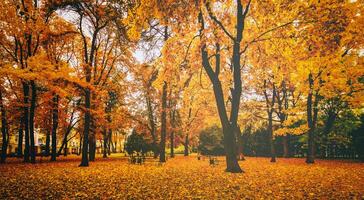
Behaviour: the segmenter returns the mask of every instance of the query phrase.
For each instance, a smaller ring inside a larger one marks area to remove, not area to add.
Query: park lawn
[[[225,173],[223,158],[219,156],[220,164],[214,167],[210,166],[208,159],[198,160],[195,156],[187,157],[179,156],[169,160],[165,165],[159,166],[157,162],[148,161],[143,165],[132,165],[124,158],[115,156],[107,159],[97,158],[96,162],[92,162],[89,167],[78,167],[81,158],[72,156],[65,158],[59,158],[58,162],[50,163],[43,158],[42,163],[34,164],[24,164],[13,159],[9,159],[9,164],[0,165],[0,199],[48,199],[52,198],[61,199],[240,199],[244,198],[255,199],[334,199],[364,199],[364,164],[348,161],[336,161],[317,160],[316,164],[310,165],[305,164],[303,159],[278,159],[278,163],[270,163],[268,158],[254,158],[250,157],[240,163],[245,173],[241,174]]]

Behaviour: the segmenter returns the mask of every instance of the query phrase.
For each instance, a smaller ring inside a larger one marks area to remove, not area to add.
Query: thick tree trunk
[[[95,134],[96,133],[92,132],[89,139],[89,161],[95,161],[96,151],[96,139]]]
[[[25,138],[24,157],[24,162],[28,162],[30,161],[30,157],[29,150],[30,149],[29,144],[29,104],[28,106],[29,100],[29,84],[25,82],[21,83],[23,84],[24,102],[24,114],[23,118]]]
[[[335,112],[331,111],[328,114],[328,116],[325,122],[324,131],[323,129],[323,134],[326,136],[331,132],[334,126],[335,122],[337,116]]]
[[[207,53],[204,48],[202,50],[204,66],[209,75],[211,81],[213,85],[214,93],[217,106],[221,124],[222,124],[224,137],[224,146],[226,157],[226,166],[227,164],[226,170],[227,172],[238,173],[243,172],[238,163],[236,152],[236,140],[234,128],[232,127],[232,123],[228,120],[223,93],[221,83],[218,78],[214,73],[211,68],[205,66],[207,65],[209,66]],[[237,119],[234,119],[235,128],[236,126]],[[236,107],[231,109],[237,109]]]
[[[30,145],[30,149],[31,163],[35,163],[36,161],[36,152],[35,147],[34,128],[34,119],[35,115],[36,99],[36,85],[34,81],[31,81],[31,90],[32,88],[31,102],[29,116],[29,127]]]
[[[1,119],[1,124],[2,142],[2,147],[1,158],[0,163],[5,163],[7,155],[8,138],[7,135],[7,124],[6,111],[5,107],[3,103],[3,97],[2,92],[0,87],[0,101]]]
[[[20,122],[18,130],[18,140],[17,155],[19,157],[23,156],[23,117],[20,117]]]
[[[314,163],[314,136],[315,138],[314,132],[315,130],[313,112],[313,86],[314,82],[311,72],[309,75],[309,89],[310,87],[309,93],[307,99],[307,121],[309,130],[308,131],[308,148],[306,162],[307,163],[309,164]]]
[[[189,136],[187,133],[185,137],[184,148],[184,156],[189,156]]]
[[[224,147],[226,155],[226,162],[227,166],[226,171],[228,172],[237,173],[241,173],[242,171],[238,163],[237,155],[236,150],[236,142],[235,131],[230,127],[225,127],[225,129],[223,124],[224,142]]]
[[[57,153],[57,137],[58,119],[58,95],[54,94],[53,99],[52,119],[52,148],[51,161],[56,161]]]
[[[233,87],[231,90],[231,101],[230,118],[228,114],[224,99],[223,89],[219,78],[221,61],[220,60],[220,45],[216,42],[215,65],[215,71],[212,67],[210,63],[206,44],[202,44],[201,47],[202,64],[213,86],[213,88],[219,116],[223,128],[224,140],[224,146],[226,157],[226,172],[241,173],[242,171],[238,163],[236,152],[236,140],[235,131],[237,127],[238,114],[242,89],[241,74],[241,66],[240,62],[241,54],[240,44],[242,40],[243,35],[245,15],[249,9],[248,5],[244,13],[241,1],[237,1],[237,10],[236,14],[237,18],[236,25],[236,37],[230,36],[233,42],[232,63],[231,71],[233,74]],[[200,12],[198,18],[200,25],[201,23],[200,37],[203,38],[203,33],[205,28],[205,24],[202,12]],[[209,14],[212,19],[211,9],[208,9]],[[205,7],[209,8],[209,4],[205,3]]]
[[[66,140],[64,151],[64,154],[62,155],[67,156],[68,154],[68,141]]]
[[[166,162],[165,152],[166,134],[166,116],[167,98],[167,83],[165,80],[164,82],[162,94],[162,105],[161,122],[161,133],[160,150],[159,161],[162,162]]]
[[[271,158],[270,162],[276,162],[275,146],[274,142],[273,131],[273,119],[272,114],[273,114],[272,112],[268,112],[268,134],[270,146],[270,150]]]
[[[153,113],[152,105],[150,97],[148,92],[146,95],[146,100],[148,112],[148,115],[150,130],[152,138],[152,145],[153,157],[156,158],[158,157],[159,151],[158,153],[157,139],[156,134],[156,130]]]
[[[107,158],[107,153],[109,148],[108,147],[108,136],[105,128],[103,131],[103,158]]]
[[[86,88],[85,91],[85,106],[84,125],[84,131],[82,149],[82,158],[81,162],[79,166],[82,167],[89,166],[88,152],[88,148],[89,144],[88,143],[90,127],[90,121],[91,119],[90,114],[91,96],[90,89]]]

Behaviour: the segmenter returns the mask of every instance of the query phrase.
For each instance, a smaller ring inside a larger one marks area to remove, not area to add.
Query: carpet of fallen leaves
[[[305,164],[303,159],[278,159],[278,163],[270,163],[268,158],[249,158],[239,163],[246,173],[240,174],[224,173],[225,163],[221,162],[215,167],[209,166],[208,159],[198,160],[194,156],[188,157],[178,156],[170,160],[165,165],[161,166],[149,159],[144,165],[132,165],[128,163],[126,158],[111,158],[105,159],[99,158],[87,168],[78,167],[80,157],[61,158],[58,162],[45,162],[34,164],[24,164],[19,161],[11,160],[9,164],[0,165],[0,199],[132,199],[255,199],[364,199],[364,164],[347,161],[334,161],[318,160],[316,164],[310,165]]]

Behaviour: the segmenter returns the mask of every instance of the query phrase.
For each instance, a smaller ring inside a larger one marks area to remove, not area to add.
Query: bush
[[[146,142],[141,134],[136,133],[136,132],[134,129],[132,133],[129,137],[128,135],[128,137],[124,148],[126,152],[130,155],[136,152],[139,153],[146,153],[152,150],[152,145]]]
[[[223,138],[222,129],[219,127],[215,125],[215,126],[210,127],[200,132],[199,137],[199,144],[198,149],[201,154],[206,155],[216,155],[214,156],[220,155],[224,155],[225,153],[224,149]]]

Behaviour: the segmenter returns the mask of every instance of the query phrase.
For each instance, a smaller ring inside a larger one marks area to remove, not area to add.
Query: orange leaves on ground
[[[240,164],[247,173],[239,174],[232,174],[223,172],[225,166],[222,160],[218,166],[214,167],[209,166],[207,158],[199,161],[193,156],[187,158],[178,156],[161,166],[149,159],[145,165],[129,165],[125,158],[111,158],[95,162],[88,168],[78,168],[78,159],[74,157],[55,163],[44,162],[37,165],[12,164],[0,166],[0,171],[2,175],[0,179],[0,193],[2,198],[26,198],[89,199],[143,199],[147,198],[152,199],[241,199],[246,198],[253,199],[257,198],[268,199],[323,199],[327,198],[342,199],[352,198],[357,199],[363,198],[364,192],[364,175],[364,165],[360,163],[353,163],[349,161],[327,161],[319,160],[313,165],[306,165],[303,159],[281,159],[276,163],[271,163],[265,158],[249,158]]]

